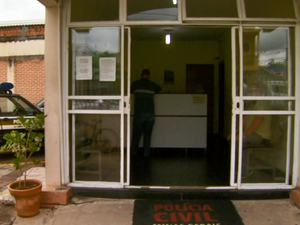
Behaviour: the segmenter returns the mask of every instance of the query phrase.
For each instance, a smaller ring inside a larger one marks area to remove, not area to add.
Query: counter
[[[207,95],[199,94],[157,94],[154,99],[155,103],[155,123],[153,129],[151,144],[151,147],[156,148],[207,148]],[[134,102],[131,103],[132,110]],[[142,139],[141,141],[141,147],[142,145]]]

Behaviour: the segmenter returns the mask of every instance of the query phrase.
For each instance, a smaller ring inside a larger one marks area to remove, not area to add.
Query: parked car
[[[16,117],[22,116],[30,118],[38,114],[43,114],[43,112],[33,104],[26,99],[20,95],[12,93],[11,89],[13,88],[13,84],[5,82],[0,84],[0,145],[2,145],[6,142],[3,138],[4,134],[16,129],[23,129]],[[40,131],[43,132],[45,131]]]
[[[44,111],[44,99],[43,99],[39,101],[36,105],[37,109],[38,107],[43,113]]]

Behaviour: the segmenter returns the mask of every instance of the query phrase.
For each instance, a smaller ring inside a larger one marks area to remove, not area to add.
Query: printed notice
[[[92,80],[92,56],[79,56],[77,57],[76,58],[76,80]]]
[[[114,57],[104,57],[99,59],[100,69],[100,73],[99,80],[102,81],[115,81],[116,79],[116,58]]]

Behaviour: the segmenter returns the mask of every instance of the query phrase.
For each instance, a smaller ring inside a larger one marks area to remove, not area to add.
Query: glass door
[[[128,133],[124,132],[124,125],[129,113],[129,101],[128,94],[124,94],[129,90],[126,86],[124,70],[124,27],[110,27],[70,28],[70,39],[71,45],[70,52],[70,63],[71,73],[69,76],[69,88],[68,103],[70,150],[72,157],[72,182],[88,183],[94,185],[119,186],[126,184],[128,174],[124,172],[126,152],[124,146]]]
[[[282,27],[237,27],[232,29],[232,100],[232,116],[231,149],[231,175],[230,184],[239,188],[247,188],[268,187],[272,188],[285,187],[292,185],[295,181],[293,178],[294,164],[294,144],[295,106],[295,80],[293,59],[294,55],[294,29]]]

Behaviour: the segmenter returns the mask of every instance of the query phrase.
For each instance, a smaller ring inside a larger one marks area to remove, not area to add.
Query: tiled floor
[[[141,157],[135,158],[132,161],[131,173],[132,177],[131,185],[161,186],[229,186],[229,162],[224,155],[219,157],[204,155],[204,150],[198,149],[191,150],[181,149],[155,149],[151,157],[147,159]]]
[[[144,186],[177,187],[205,187],[230,186],[230,155],[228,151],[220,150],[205,152],[204,149],[175,149],[169,148],[167,149],[153,149],[151,157],[145,158],[140,156],[131,158],[130,173],[131,176],[130,185]],[[120,182],[120,151],[115,151],[110,153],[93,153],[88,156],[86,160],[78,161],[76,168],[76,179],[84,181]],[[272,170],[261,169],[263,170],[253,170],[249,176],[243,178],[242,183],[274,183],[281,182],[273,177]],[[124,176],[126,180],[126,167],[125,165]],[[281,177],[284,178],[284,173]]]

